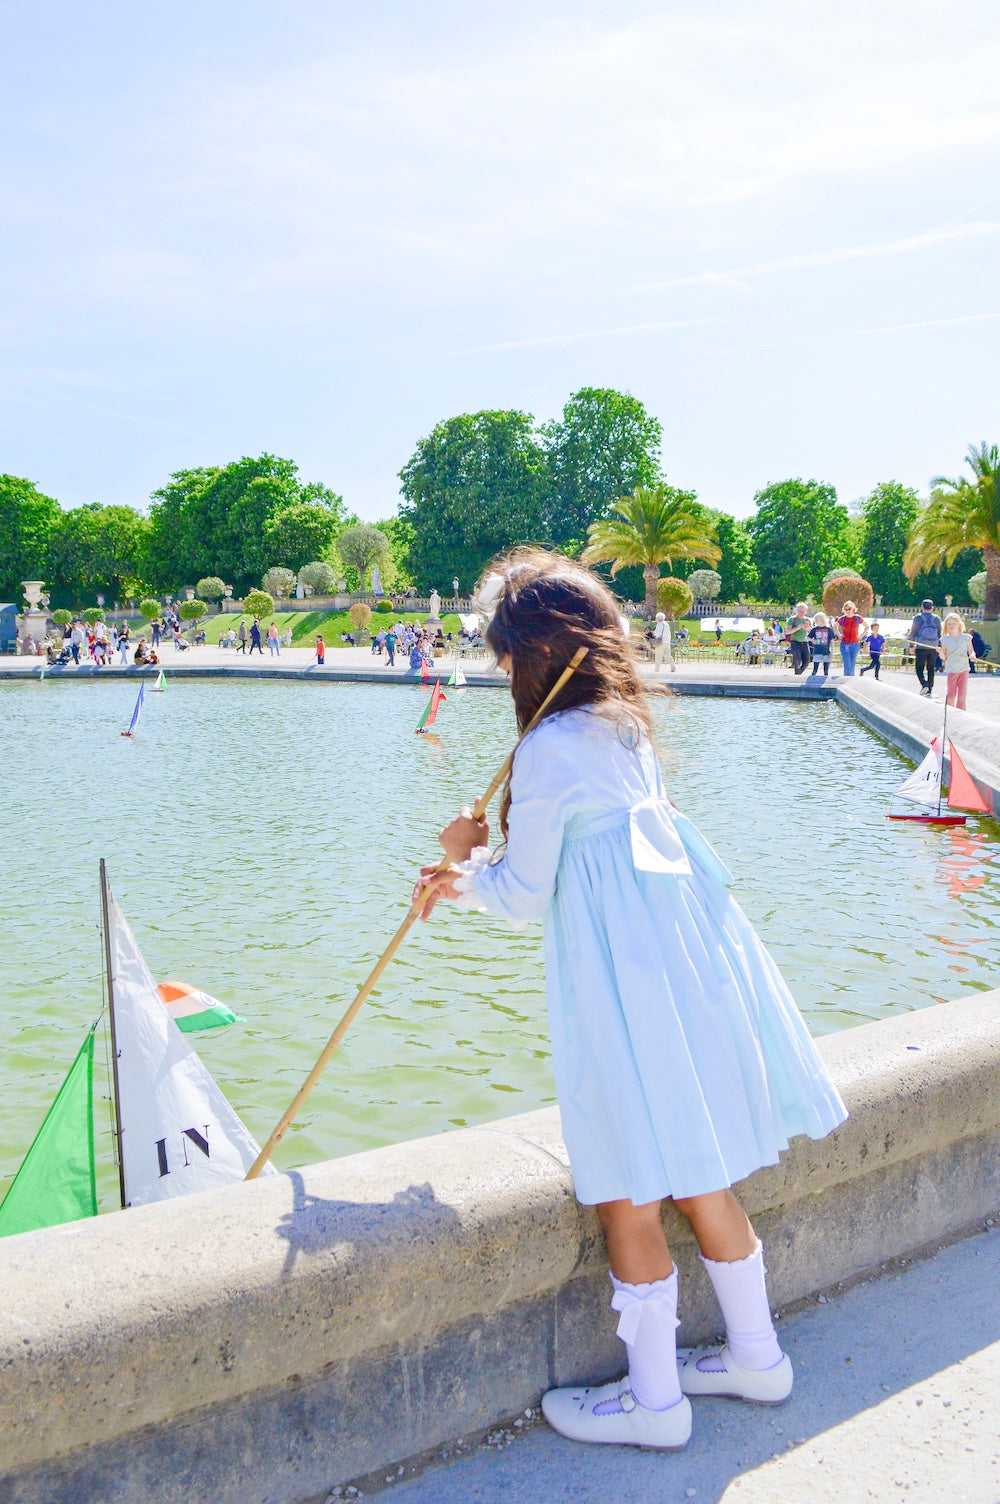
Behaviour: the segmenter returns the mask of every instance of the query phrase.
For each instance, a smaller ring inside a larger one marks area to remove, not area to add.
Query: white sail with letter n
[[[940,800],[942,769],[942,758],[941,747],[936,737],[921,763],[895,792],[893,797],[926,806],[936,806]]]
[[[109,949],[114,1013],[125,1205],[134,1206],[242,1180],[260,1152],[259,1148],[184,1035],[167,1013],[147,966],[117,902],[108,895]]]

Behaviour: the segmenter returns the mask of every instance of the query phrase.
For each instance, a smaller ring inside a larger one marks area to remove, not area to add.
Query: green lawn
[[[323,635],[326,648],[330,650],[350,645],[340,642],[341,634],[355,631],[347,612],[297,611],[275,613],[273,618],[281,635],[291,627],[294,647],[314,647],[317,631]],[[208,645],[218,645],[220,634],[234,628],[238,633],[240,621],[245,621],[249,630],[252,618],[232,613],[212,616],[204,624]],[[392,614],[374,611],[368,631],[373,635],[398,619],[411,622],[420,619],[413,613]],[[457,635],[462,626],[458,615],[450,614],[442,618],[443,630]],[[261,623],[264,632],[272,617]]]

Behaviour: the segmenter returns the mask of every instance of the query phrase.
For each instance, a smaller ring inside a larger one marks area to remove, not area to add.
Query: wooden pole
[[[423,908],[425,898],[423,894],[414,900],[402,922],[328,1040],[316,1063],[245,1177],[248,1181],[257,1178],[297,1115],[360,1009],[376,985]],[[585,647],[579,649],[554,685],[525,730],[525,735],[537,724],[545,710],[582,662],[588,651]],[[478,820],[483,817],[493,797],[508,776],[514,756],[515,746],[485,792],[477,801],[472,812],[472,818]],[[444,871],[451,860],[446,854],[438,864],[437,871]]]

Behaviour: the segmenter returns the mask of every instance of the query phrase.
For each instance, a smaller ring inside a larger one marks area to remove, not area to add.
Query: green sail
[[[90,1030],[0,1207],[0,1236],[11,1235],[97,1215],[92,1098],[93,1059],[96,1023]]]

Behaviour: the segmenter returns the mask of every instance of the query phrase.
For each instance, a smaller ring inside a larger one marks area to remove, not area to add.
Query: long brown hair
[[[505,583],[486,633],[486,641],[498,659],[509,659],[512,693],[519,732],[523,733],[556,680],[580,647],[587,647],[586,657],[545,711],[545,716],[581,706],[594,706],[635,730],[650,731],[650,717],[614,596],[597,576],[565,556],[536,548],[517,548],[489,564],[477,589],[482,590],[490,575],[499,575]],[[500,826],[506,837],[510,795],[509,778],[501,802]]]

